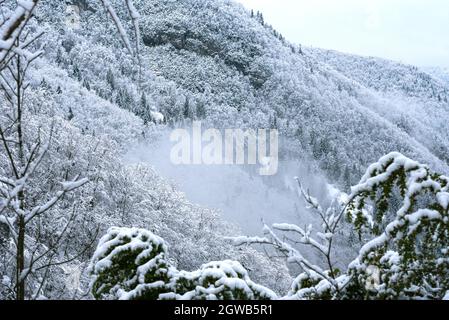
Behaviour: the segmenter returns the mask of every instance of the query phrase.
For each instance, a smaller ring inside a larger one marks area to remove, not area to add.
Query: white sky
[[[249,8],[261,11],[268,23],[272,25],[286,37],[289,41],[309,46],[317,47],[364,55],[377,56],[421,66],[436,66],[449,67],[449,0],[443,0],[236,0]]]

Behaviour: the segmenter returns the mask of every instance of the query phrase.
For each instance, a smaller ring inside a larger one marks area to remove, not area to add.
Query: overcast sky
[[[286,37],[289,41],[305,45],[364,55],[383,57],[420,66],[437,66],[449,67],[449,0],[444,0],[237,0],[249,8],[261,11],[267,22],[271,24]]]

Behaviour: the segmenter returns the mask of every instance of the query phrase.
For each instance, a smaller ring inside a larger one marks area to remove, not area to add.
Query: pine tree
[[[258,21],[259,21],[261,25],[265,25],[265,23],[263,15],[260,11],[257,11],[256,17]]]
[[[206,116],[206,108],[203,101],[199,101],[196,107],[196,113],[197,119],[204,119]]]
[[[73,75],[80,83],[82,80],[83,79],[82,74],[78,66],[76,65],[74,65],[73,70]]]
[[[349,188],[352,184],[350,170],[346,165],[343,176],[343,183],[346,188]]]
[[[148,109],[148,105],[147,98],[145,92],[142,92],[141,98],[140,101],[140,106],[141,110],[146,110]]]
[[[358,233],[375,237],[363,246],[357,259],[350,265],[349,272],[352,280],[347,290],[347,298],[353,298],[364,296],[373,299],[442,299],[449,289],[449,178],[431,171],[427,166],[411,160],[398,153],[391,153],[370,166],[359,185],[353,188],[347,212],[348,220],[354,223]],[[369,289],[364,286],[371,278],[370,267],[375,268],[380,275],[379,282]],[[399,197],[400,206],[392,206],[392,199]]]
[[[189,99],[187,96],[184,103],[183,114],[184,119],[188,119],[191,118],[190,104]]]
[[[169,281],[169,274],[170,268],[167,261],[167,248],[165,242],[160,238],[145,230],[139,229],[111,228],[105,236],[100,240],[97,250],[92,259],[91,268],[91,272],[93,277],[92,294],[97,299],[115,299],[119,298],[131,300],[132,299],[147,299],[154,300],[158,298],[160,294],[166,292],[166,285]]]
[[[58,65],[62,65],[64,62],[63,54],[61,48],[58,48],[56,58],[56,60],[55,60]]]
[[[133,99],[131,95],[127,89],[125,88],[120,88],[117,95],[116,100],[117,103],[121,108],[132,111],[132,109],[134,105]]]
[[[168,263],[168,254],[166,242],[161,238],[144,229],[128,228],[111,228],[100,241],[92,259],[90,268],[93,279],[92,294],[97,299],[146,300],[178,300],[268,300],[276,298],[276,294],[270,290],[254,283],[250,279],[247,271],[236,261],[226,261],[212,262],[204,265],[198,270],[191,272],[179,271]]]
[[[110,69],[108,69],[106,76],[107,83],[108,83],[113,91],[116,89],[116,83],[114,74],[112,70]]]
[[[91,90],[90,84],[88,80],[84,78],[83,81],[83,88],[84,86],[87,90]]]
[[[67,118],[68,121],[71,121],[74,117],[73,111],[71,107],[69,107]]]

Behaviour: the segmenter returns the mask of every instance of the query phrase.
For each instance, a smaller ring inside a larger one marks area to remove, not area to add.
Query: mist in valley
[[[312,194],[325,203],[329,196],[329,186],[323,176],[312,169],[312,165],[306,161],[280,160],[277,174],[272,176],[259,176],[259,165],[173,165],[170,160],[170,152],[174,143],[170,142],[168,130],[155,141],[141,143],[131,148],[125,156],[125,161],[132,164],[143,163],[150,164],[160,174],[171,181],[180,191],[184,192],[190,201],[199,205],[219,210],[226,221],[238,225],[243,234],[260,234],[264,223],[269,224],[282,222],[296,224],[304,226],[316,222],[316,217],[306,207],[299,195],[297,183],[294,177],[298,177],[304,186],[309,189]],[[283,143],[281,138],[280,149]]]

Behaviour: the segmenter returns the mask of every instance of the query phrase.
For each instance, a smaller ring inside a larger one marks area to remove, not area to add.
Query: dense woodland
[[[228,0],[96,0],[21,1],[0,0],[0,299],[426,299],[449,298],[449,85],[445,71],[435,69],[424,71],[415,67],[376,58],[359,57],[290,43],[258,14]],[[223,218],[219,211],[193,204],[177,187],[147,163],[131,164],[123,156],[142,141],[150,145],[161,139],[165,130],[189,125],[194,119],[217,128],[277,128],[284,140],[280,152],[281,159],[308,162],[310,174],[323,176],[336,188],[324,203],[321,195],[313,195],[299,177],[295,186],[304,206],[302,214],[316,217],[314,225],[277,224],[264,226],[260,235],[243,235],[237,226]]]

